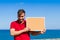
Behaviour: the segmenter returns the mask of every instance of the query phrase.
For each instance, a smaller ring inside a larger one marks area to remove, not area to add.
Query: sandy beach
[[[51,39],[30,39],[33,40],[60,40],[60,38],[51,38],[53,39],[49,38]]]

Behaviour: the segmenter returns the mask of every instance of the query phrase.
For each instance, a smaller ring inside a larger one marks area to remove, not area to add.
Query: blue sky
[[[9,29],[11,27],[9,26],[11,21],[17,20],[17,13],[18,9],[24,9],[26,12],[26,17],[45,17],[46,18],[45,21],[46,29],[58,29],[56,30],[60,29],[60,1],[58,0],[0,0],[0,29]]]

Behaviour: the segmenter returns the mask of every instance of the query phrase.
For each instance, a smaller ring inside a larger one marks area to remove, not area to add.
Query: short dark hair
[[[25,10],[23,9],[19,9],[17,13],[18,15],[18,16],[22,14],[23,12],[25,15]]]

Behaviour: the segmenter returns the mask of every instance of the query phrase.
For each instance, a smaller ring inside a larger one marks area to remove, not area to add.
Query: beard
[[[18,19],[20,24],[21,23],[23,23],[21,22],[25,19]]]

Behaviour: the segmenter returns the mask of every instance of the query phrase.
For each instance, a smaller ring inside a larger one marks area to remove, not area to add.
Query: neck
[[[18,23],[22,24],[23,22],[24,24],[24,20],[20,21],[22,20],[18,20]]]

